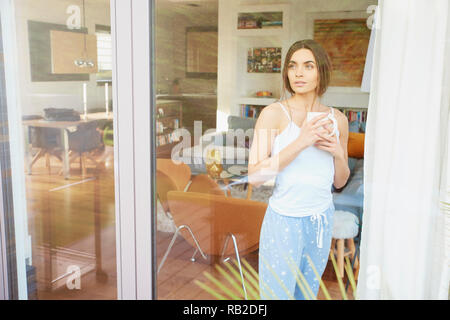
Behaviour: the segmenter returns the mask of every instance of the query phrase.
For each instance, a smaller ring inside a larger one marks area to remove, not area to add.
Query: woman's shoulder
[[[332,109],[334,113],[335,119],[339,122],[347,121],[347,118],[344,113],[339,110],[339,109],[331,107],[329,107],[331,111]]]
[[[280,104],[277,102],[275,102],[263,108],[258,118],[257,122],[257,126],[259,121],[259,127],[266,128],[278,128],[280,120],[280,112],[282,112]]]

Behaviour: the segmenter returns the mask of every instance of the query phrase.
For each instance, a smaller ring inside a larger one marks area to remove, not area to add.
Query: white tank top
[[[272,196],[269,199],[269,204],[273,210],[282,215],[297,217],[309,216],[313,216],[320,219],[320,215],[329,208],[333,200],[331,189],[334,178],[334,160],[332,155],[328,151],[321,150],[314,146],[310,146],[299,153],[297,157],[281,171],[277,175],[275,181],[275,185]],[[278,153],[298,137],[301,129],[293,122],[284,106],[279,103],[289,119],[289,124],[282,132],[275,137],[272,149],[272,156]],[[339,134],[333,108],[330,108],[332,113],[327,116],[333,121],[335,128],[335,132],[339,140]]]

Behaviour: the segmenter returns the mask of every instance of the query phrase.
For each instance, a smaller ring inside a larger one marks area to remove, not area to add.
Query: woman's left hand
[[[329,152],[336,158],[344,158],[344,151],[340,143],[339,142],[336,134],[330,137],[331,136],[320,134],[321,140],[317,141],[314,145],[315,146],[319,149],[322,150]]]

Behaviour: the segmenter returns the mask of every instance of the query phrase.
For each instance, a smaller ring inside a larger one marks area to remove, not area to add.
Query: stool
[[[359,220],[357,216],[350,212],[340,210],[336,210],[334,214],[333,222],[333,226],[332,245],[333,254],[337,243],[337,260],[338,270],[340,274],[337,276],[343,277],[344,273],[344,256],[351,254],[352,260],[355,255],[355,247],[354,243],[353,238],[357,236],[359,231]],[[345,245],[344,240],[347,240],[348,251],[345,253]],[[357,268],[357,261],[355,261],[355,268]]]

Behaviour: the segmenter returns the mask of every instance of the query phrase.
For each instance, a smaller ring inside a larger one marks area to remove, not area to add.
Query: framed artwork
[[[69,30],[66,25],[53,24],[29,20],[28,22],[29,52],[30,56],[31,78],[31,82],[52,81],[89,81],[89,73],[59,74],[53,73],[51,31],[55,30],[82,34],[87,33],[87,29],[83,28],[76,30]]]
[[[97,39],[95,35],[87,35],[82,33],[50,30],[52,65],[52,74],[77,74],[96,73],[98,72],[97,53]],[[94,66],[85,68],[77,67],[74,62],[77,58],[84,57],[85,53],[89,59],[94,62]],[[85,40],[86,42],[86,53],[85,50]]]
[[[331,77],[330,87],[360,87],[363,75],[366,57],[371,31],[368,27],[367,22],[368,14],[365,12],[347,12],[343,13],[332,13],[309,15],[309,36],[323,46],[330,56],[333,67],[332,78]]]
[[[281,47],[267,47],[265,48],[252,48],[248,49],[247,68],[247,73],[281,73]]]
[[[218,34],[217,27],[188,27],[186,30],[186,77],[190,78],[217,79],[217,63],[218,57],[217,53],[218,43]]]
[[[238,24],[237,29],[256,29],[279,28],[283,28],[283,12],[279,12],[244,12],[238,14]]]

